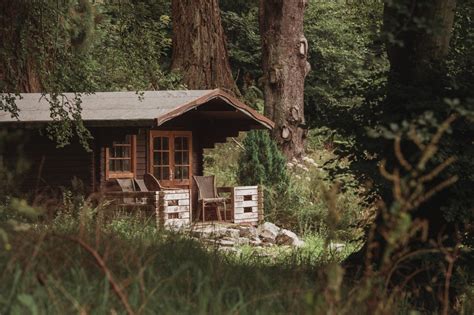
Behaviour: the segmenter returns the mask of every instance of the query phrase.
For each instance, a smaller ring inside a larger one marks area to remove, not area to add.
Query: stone
[[[259,228],[259,234],[263,241],[269,243],[275,243],[276,237],[277,237],[280,230],[280,228],[274,224],[269,222],[264,222]]]
[[[242,237],[253,238],[258,237],[258,233],[257,228],[256,228],[253,226],[241,226],[239,227],[240,237]]]
[[[280,230],[275,240],[277,245],[288,245],[300,247],[304,244],[298,237],[294,232],[285,229],[281,229],[283,230]]]
[[[262,244],[262,240],[260,238],[256,237],[254,238],[249,240],[249,244],[253,246],[261,246]]]
[[[218,240],[216,243],[221,246],[228,247],[232,247],[236,245],[236,241],[233,239],[228,238],[225,238]]]
[[[171,231],[180,232],[185,231],[189,226],[189,222],[188,222],[184,220],[176,220],[174,221],[169,221],[164,224],[165,228]]]
[[[227,230],[225,227],[221,227],[212,225],[207,225],[205,226],[196,226],[191,230],[191,234],[194,236],[205,238],[217,238],[225,236],[227,232]]]
[[[234,238],[236,239],[240,237],[240,233],[239,229],[229,228],[227,228],[225,232],[225,235],[228,237]]]

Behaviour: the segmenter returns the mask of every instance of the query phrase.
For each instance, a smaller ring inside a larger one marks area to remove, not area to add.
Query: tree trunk
[[[384,30],[388,35],[386,45],[392,73],[396,75],[399,82],[406,84],[413,84],[417,85],[430,84],[433,80],[437,80],[439,75],[443,73],[443,62],[449,51],[449,44],[452,33],[456,4],[456,0],[400,0],[386,3],[384,9]]]
[[[228,57],[225,41],[225,37],[221,21],[218,0],[172,0],[173,40],[172,69],[179,70],[184,76],[184,82],[188,88],[195,89],[206,89],[221,88],[235,94],[239,94],[235,83],[233,79]]]
[[[0,67],[0,92],[21,92],[25,93],[40,92],[42,88],[36,63],[31,56],[24,57],[21,53],[24,53],[29,43],[29,39],[20,42],[17,26],[25,21],[21,20],[28,16],[28,5],[22,2],[0,0],[0,37]]]
[[[306,136],[304,113],[304,80],[311,67],[307,61],[308,45],[303,33],[303,25],[304,11],[307,4],[306,0],[291,1],[277,0],[261,0],[259,11],[260,30],[262,43],[262,50],[264,81],[265,107],[265,115],[275,122],[274,137],[287,158],[298,157],[304,152],[304,140]]]

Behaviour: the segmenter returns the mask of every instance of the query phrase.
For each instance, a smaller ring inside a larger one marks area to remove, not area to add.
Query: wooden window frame
[[[125,178],[135,178],[136,174],[136,135],[125,135],[131,137],[130,152],[131,156],[130,158],[131,168],[131,172],[126,172],[110,171],[110,147],[105,147],[105,171],[106,179]]]
[[[149,173],[153,173],[153,150],[154,152],[153,143],[153,138],[162,136],[169,137],[173,139],[170,143],[169,151],[170,153],[169,159],[170,161],[170,170],[173,172],[173,180],[160,180],[166,185],[170,183],[173,183],[180,187],[189,187],[192,185],[193,167],[193,135],[192,131],[174,130],[150,130],[148,133],[148,157],[147,170]],[[184,136],[189,138],[189,151],[188,155],[189,167],[189,174],[188,179],[184,180],[183,183],[176,184],[177,180],[174,178],[174,168],[172,171],[171,169],[175,167],[174,158],[174,137]]]

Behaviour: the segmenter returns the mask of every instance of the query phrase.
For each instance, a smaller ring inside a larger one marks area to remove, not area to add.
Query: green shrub
[[[272,187],[279,186],[283,187],[287,184],[288,180],[286,169],[286,162],[284,157],[277,147],[275,142],[271,139],[268,133],[264,131],[253,131],[248,133],[244,141],[244,150],[239,158],[238,179],[240,185],[253,185],[258,184]]]
[[[243,149],[239,158],[237,173],[238,183],[241,185],[261,185],[264,189],[265,212],[271,214],[281,206],[281,202],[285,201],[285,197],[288,187],[289,179],[286,168],[286,160],[266,131],[253,131],[248,133],[243,143]]]

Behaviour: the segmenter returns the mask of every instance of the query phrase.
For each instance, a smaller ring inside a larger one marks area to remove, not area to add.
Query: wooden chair
[[[224,220],[226,220],[226,202],[227,198],[218,196],[217,191],[215,184],[215,176],[193,176],[193,178],[196,183],[198,190],[198,201],[200,205],[198,216],[198,220],[202,212],[203,223],[205,220],[205,209],[207,205],[216,205],[217,217],[220,222],[222,220],[219,208],[219,204],[222,204],[224,208]]]
[[[145,173],[143,179],[144,183],[148,191],[153,191],[172,190],[177,190],[181,188],[179,188],[163,187],[160,183],[156,178],[155,176],[149,173]]]
[[[138,191],[147,192],[149,191],[146,185],[144,180],[142,179],[134,179],[136,189],[137,187],[138,189]]]
[[[133,179],[116,179],[116,181],[122,192],[131,192],[136,191],[136,187]],[[133,198],[123,198],[123,203],[134,203],[136,200]]]

